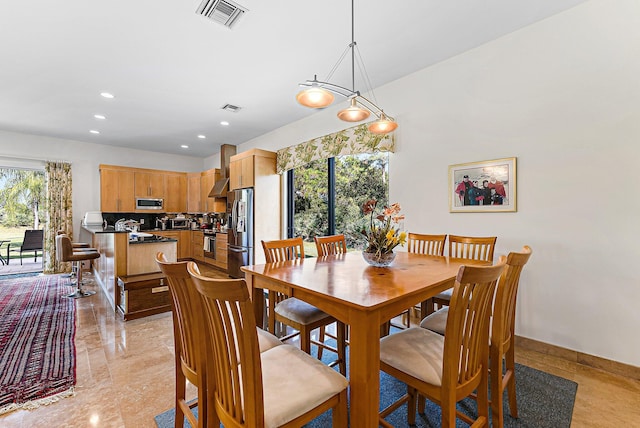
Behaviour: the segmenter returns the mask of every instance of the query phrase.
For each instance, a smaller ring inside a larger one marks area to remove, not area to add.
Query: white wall
[[[40,166],[44,167],[44,160],[56,161],[66,161],[72,163],[72,176],[74,232],[79,233],[80,223],[86,211],[100,211],[100,193],[99,164],[109,164],[154,169],[191,172],[203,170],[203,159],[199,158],[156,153],[74,141],[40,136],[0,131],[0,167],[23,167],[28,168]]]
[[[637,167],[640,156],[640,28],[640,2],[633,0],[594,0],[375,90],[379,103],[398,119],[397,151],[390,159],[390,200],[400,202],[407,217],[406,228],[420,232],[483,236],[498,235],[497,254],[518,250],[525,244],[532,246],[534,255],[522,275],[518,309],[517,334],[556,345],[640,367],[640,345],[637,329],[640,324],[640,275],[635,266],[640,257],[640,248],[635,239],[640,233],[640,223],[636,218],[640,209]],[[518,213],[448,213],[447,165],[514,156],[518,162]],[[335,116],[337,106],[238,146],[239,152],[253,147],[274,150],[346,128]]]

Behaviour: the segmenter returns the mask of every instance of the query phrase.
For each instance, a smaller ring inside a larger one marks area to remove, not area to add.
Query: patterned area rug
[[[69,279],[59,275],[43,275],[10,279],[0,279],[0,363],[0,415],[21,408],[33,408],[56,401],[65,396],[73,395],[73,389],[76,379],[75,366],[75,300],[63,297],[71,291]]]

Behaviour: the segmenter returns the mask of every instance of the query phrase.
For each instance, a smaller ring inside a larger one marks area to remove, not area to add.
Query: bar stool
[[[59,262],[70,262],[75,265],[75,268],[77,272],[76,285],[76,291],[73,293],[65,296],[71,298],[80,298],[89,296],[95,294],[95,291],[86,291],[82,289],[82,261],[96,259],[100,257],[100,253],[96,251],[79,251],[81,250],[74,251],[70,238],[64,234],[58,234],[56,237],[56,257]]]
[[[91,244],[79,242],[72,242],[72,247],[74,252],[79,251],[98,251],[94,248],[89,248]],[[77,275],[76,269],[77,265],[72,266],[72,272],[68,274],[64,275],[64,277],[71,278],[75,278]],[[57,235],[68,235],[67,231],[62,230],[58,230]]]

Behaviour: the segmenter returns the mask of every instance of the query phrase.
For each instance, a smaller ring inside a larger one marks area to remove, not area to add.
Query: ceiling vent
[[[222,108],[224,110],[232,112],[236,112],[240,110],[242,108],[237,106],[229,104],[225,104]]]
[[[229,28],[231,28],[247,10],[247,9],[229,0],[203,0],[198,8],[197,7],[196,13],[200,14]]]

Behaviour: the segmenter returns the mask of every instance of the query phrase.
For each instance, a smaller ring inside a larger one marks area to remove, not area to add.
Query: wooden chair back
[[[267,263],[272,263],[299,259],[304,258],[304,245],[301,237],[287,239],[268,241],[261,240]]]
[[[449,257],[493,262],[495,244],[498,237],[468,237],[449,235]]]
[[[504,262],[491,266],[462,266],[459,271],[454,286],[445,332],[443,372],[442,384],[444,388],[455,388],[457,397],[468,395],[477,388],[482,378],[487,382],[489,342],[489,322],[491,314],[491,307],[498,279],[505,268]]]
[[[212,343],[213,351],[206,361],[206,372],[214,374],[210,380],[216,387],[211,389],[216,411],[221,423],[226,427],[264,427],[264,408],[261,363],[256,328],[256,323],[251,300],[245,280],[241,279],[218,280],[200,275],[194,262],[188,262],[188,270],[199,292],[203,297],[207,328],[200,340]]]
[[[492,323],[491,342],[505,344],[511,341],[514,337],[516,303],[517,299],[517,294],[521,273],[523,268],[530,258],[532,251],[530,247],[524,246],[521,252],[511,252],[506,258],[502,255],[500,259],[505,259],[507,267],[503,273],[497,286]]]
[[[518,416],[515,377],[515,342],[514,329],[517,292],[521,273],[524,266],[528,261],[531,255],[531,248],[525,245],[521,252],[512,252],[506,257],[501,255],[499,262],[506,262],[507,267],[501,276],[498,284],[494,301],[490,348],[491,394],[492,425],[499,428],[504,427],[504,407],[503,402],[505,389],[507,390],[510,413],[512,417],[517,418]]]
[[[208,408],[200,398],[205,397],[206,381],[204,362],[205,357],[208,352],[207,342],[202,340],[205,327],[204,307],[200,296],[187,269],[187,262],[168,262],[163,252],[157,252],[156,261],[162,273],[166,276],[172,299],[173,313],[174,336],[176,363],[176,373],[180,370],[188,381],[197,387],[199,392],[198,419],[191,413],[189,404],[185,401],[184,388],[184,378],[180,383],[180,376],[176,381],[177,405],[193,427],[206,426]]]
[[[344,234],[338,234],[340,235],[322,236],[321,237],[315,236],[314,241],[317,249],[318,257],[329,255],[341,254],[345,254],[347,251],[346,239]]]
[[[408,252],[412,253],[439,256],[444,256],[445,243],[447,236],[446,234],[442,235],[432,235],[413,233],[408,233]]]

